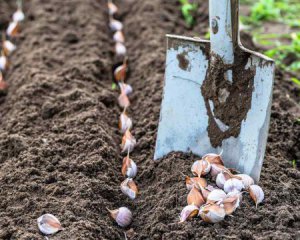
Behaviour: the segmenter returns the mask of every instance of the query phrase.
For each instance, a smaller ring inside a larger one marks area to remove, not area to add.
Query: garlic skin
[[[109,22],[109,26],[111,30],[111,31],[116,32],[114,31],[119,31],[123,29],[123,25],[122,22],[119,21],[115,19],[111,18]]]
[[[234,175],[240,177],[242,182],[243,182],[244,188],[247,189],[252,185],[254,185],[254,179],[248,175],[246,174],[236,174],[238,175]]]
[[[207,161],[211,164],[216,164],[224,166],[224,163],[221,157],[221,154],[217,155],[219,154],[210,153],[205,155],[202,158],[202,159]]]
[[[13,15],[12,17],[14,22],[20,22],[24,21],[25,17],[25,16],[22,10],[20,9],[18,9]]]
[[[123,176],[127,176],[129,178],[134,178],[137,174],[137,166],[135,162],[127,156],[125,157],[124,157],[123,161],[122,170],[122,174]]]
[[[131,199],[134,200],[136,197],[138,193],[138,189],[137,186],[133,180],[134,179],[128,178],[124,180],[121,184],[121,191]]]
[[[258,205],[258,204],[262,202],[264,199],[264,193],[261,187],[257,185],[251,185],[249,188],[249,192],[251,197],[254,201],[256,205],[256,209]]]
[[[221,221],[225,219],[226,213],[223,207],[220,206],[216,204],[209,204],[202,206],[199,211],[199,215],[200,215],[203,221],[210,223],[216,223]]]
[[[198,215],[199,209],[197,206],[193,205],[189,205],[185,207],[184,207],[182,211],[181,210],[180,219],[180,223],[185,222],[185,221],[194,217]]]
[[[125,42],[125,38],[123,32],[121,31],[116,31],[113,36],[113,40],[116,42],[123,43]]]
[[[198,207],[202,206],[205,202],[205,201],[202,195],[199,191],[195,186],[193,186],[187,197],[187,201],[188,205],[196,205]]]
[[[6,39],[3,43],[3,50],[5,55],[7,56],[11,54],[12,52],[16,50],[16,45],[14,45],[11,41],[7,40]]]
[[[18,22],[10,22],[8,27],[6,31],[7,35],[11,37],[14,37],[18,35],[19,31],[19,26]]]
[[[8,61],[6,56],[2,55],[0,57],[0,69],[1,71],[5,71],[7,69],[8,65]]]
[[[244,186],[241,180],[236,179],[234,178],[230,178],[232,179],[229,179],[225,182],[224,187],[224,191],[227,193],[235,191],[233,190],[241,191],[244,187]]]
[[[129,130],[131,129],[133,124],[132,123],[132,119],[127,116],[126,112],[122,112],[124,113],[121,113],[119,120],[119,128],[121,132],[121,133],[125,133],[127,131],[125,130]]]
[[[204,160],[198,160],[194,162],[191,168],[192,173],[197,176],[199,177],[207,175],[210,171],[211,167],[211,165],[208,161]]]
[[[43,215],[37,219],[38,227],[41,232],[46,235],[50,235],[58,232],[59,231],[63,230],[63,229],[60,222],[59,221],[54,215],[50,214],[45,214]]]
[[[124,44],[117,42],[115,45],[115,52],[117,56],[125,56],[127,52],[127,50]]]
[[[226,199],[227,195],[226,194],[223,190],[219,189],[216,189],[212,191],[208,194],[207,201],[207,203],[214,203],[222,201],[225,199]]]
[[[120,107],[125,109],[126,108],[130,106],[130,102],[128,97],[125,93],[121,93],[118,98],[118,103]]]
[[[130,95],[133,91],[132,87],[131,86],[131,85],[123,83],[124,82],[120,82],[118,83],[121,90],[122,93],[123,91],[126,95]]]
[[[120,207],[119,209],[111,210],[107,209],[110,213],[111,217],[115,220],[120,227],[126,227],[130,225],[132,221],[132,213],[128,208],[124,207]]]
[[[136,140],[132,135],[129,130],[126,130],[126,131],[122,139],[121,148],[122,148],[122,152],[131,152],[134,148],[136,144]]]

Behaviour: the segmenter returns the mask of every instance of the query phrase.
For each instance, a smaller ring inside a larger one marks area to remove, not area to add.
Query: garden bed
[[[11,67],[5,76],[10,86],[8,95],[0,97],[0,239],[44,239],[37,228],[36,219],[44,213],[52,213],[60,219],[64,229],[50,239],[124,239],[124,231],[111,220],[105,206],[111,209],[126,205],[132,210],[134,219],[127,239],[229,239],[295,239],[300,237],[300,173],[291,161],[300,158],[300,125],[296,121],[300,114],[299,91],[293,89],[288,73],[276,72],[269,138],[260,183],[265,192],[265,202],[256,209],[248,197],[244,197],[243,203],[233,216],[220,223],[212,225],[203,222],[198,218],[179,224],[179,213],[186,204],[187,191],[182,173],[187,175],[195,157],[187,154],[173,153],[158,162],[152,161],[156,136],[164,77],[165,49],[165,33],[183,34],[192,36],[206,33],[208,21],[206,0],[200,6],[197,28],[188,29],[181,18],[179,7],[167,0],[115,1],[120,7],[119,18],[124,22],[126,42],[128,49],[130,74],[127,81],[133,86],[132,107],[129,112],[133,117],[134,125],[133,132],[138,142],[136,149],[131,156],[140,168],[136,180],[141,193],[133,202],[121,193],[119,185],[123,178],[120,173],[122,162],[119,145],[121,140],[118,128],[118,115],[120,111],[117,101],[118,92],[111,89],[112,77],[112,67],[117,61],[113,56],[113,45],[107,25],[106,0],[76,0],[70,1],[53,0],[49,1],[31,0],[25,3],[27,20],[19,40],[18,48],[11,58]],[[0,10],[11,7],[6,1],[0,1]],[[251,46],[250,36],[242,35],[246,46]],[[7,16],[1,14],[0,23],[5,25]]]

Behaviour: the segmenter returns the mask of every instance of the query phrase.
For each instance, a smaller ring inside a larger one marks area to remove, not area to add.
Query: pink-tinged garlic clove
[[[113,39],[115,42],[124,43],[125,41],[125,37],[122,31],[116,31],[113,35]]]
[[[111,18],[109,22],[109,26],[111,30],[111,31],[115,32],[116,31],[121,31],[123,29],[123,25],[122,22],[119,21],[115,19]]]
[[[254,185],[254,179],[248,175],[246,174],[236,174],[238,175],[234,175],[240,177],[242,182],[243,182],[244,188],[247,189],[252,185]]]
[[[7,35],[10,37],[15,37],[19,34],[20,28],[18,22],[10,22],[8,27],[6,31]]]
[[[207,175],[210,171],[211,167],[211,165],[208,161],[204,160],[198,160],[194,162],[191,168],[192,173],[197,176],[199,177]]]
[[[202,158],[202,159],[207,161],[211,164],[216,164],[225,166],[224,165],[224,163],[221,157],[221,154],[218,154],[211,153],[204,155]]]
[[[111,210],[107,209],[110,213],[111,216],[116,222],[120,227],[126,227],[130,225],[132,221],[133,217],[132,218],[132,213],[128,208],[124,207],[120,207],[119,209]]]
[[[189,205],[185,207],[184,207],[182,211],[181,210],[180,219],[180,223],[187,221],[187,220],[192,218],[198,215],[199,209],[197,206],[193,205]]]
[[[108,12],[110,16],[111,16],[118,12],[118,7],[111,1],[113,0],[108,0],[107,6],[108,8]]]
[[[125,93],[121,93],[118,98],[118,103],[121,108],[125,108],[124,109],[129,107],[130,106],[130,102],[128,97]]]
[[[58,232],[59,231],[63,230],[63,229],[60,222],[59,221],[54,215],[50,214],[45,214],[43,215],[37,219],[38,227],[41,232],[46,235],[50,235]]]
[[[127,196],[131,199],[134,200],[136,197],[138,193],[138,189],[137,186],[133,180],[134,179],[128,178],[124,180],[121,184],[121,191]]]
[[[233,190],[241,191],[244,187],[244,186],[241,180],[239,180],[235,178],[230,178],[232,179],[229,179],[225,182],[224,187],[224,191],[227,193],[235,191]]]
[[[225,209],[219,205],[215,204],[208,204],[202,206],[199,211],[199,214],[203,221],[210,223],[216,223],[221,221],[224,220],[224,219],[226,215]]]
[[[123,83],[124,82],[120,82],[118,83],[121,90],[121,92],[125,93],[126,95],[130,95],[133,91],[132,87],[131,86],[131,85]]]
[[[9,56],[12,52],[16,50],[16,45],[14,45],[11,41],[7,40],[6,39],[3,43],[3,49],[4,55]]]
[[[219,189],[216,189],[212,191],[208,194],[207,199],[207,203],[216,203],[224,200],[227,196],[225,192],[223,190]]]
[[[124,156],[122,167],[122,174],[123,176],[127,176],[129,178],[134,178],[136,176],[137,172],[137,166],[134,161],[127,156],[125,158]]]
[[[193,186],[189,193],[187,197],[187,201],[188,205],[196,205],[198,207],[202,206],[205,202],[205,201],[202,195],[199,191],[195,186]]]
[[[119,120],[119,128],[122,133],[124,133],[127,131],[125,130],[129,130],[131,129],[133,124],[132,123],[132,119],[127,116],[126,112],[122,112],[124,113],[121,113]]]
[[[131,152],[134,148],[136,144],[136,140],[130,132],[131,131],[127,130],[126,131],[122,139],[121,148],[122,148],[122,152]]]
[[[249,192],[251,197],[254,201],[256,205],[256,209],[258,205],[258,204],[262,202],[264,199],[264,193],[261,187],[257,185],[251,185],[249,188]]]
[[[125,56],[127,52],[127,50],[124,44],[122,43],[117,42],[115,45],[115,52],[117,56]]]

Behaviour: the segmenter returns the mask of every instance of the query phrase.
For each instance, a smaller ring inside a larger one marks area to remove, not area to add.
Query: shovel
[[[269,126],[275,65],[273,60],[259,53],[244,48],[240,43],[238,21],[239,0],[209,0],[210,41],[174,35],[167,35],[167,52],[164,90],[155,150],[154,159],[158,160],[172,151],[191,152],[197,155],[202,156],[208,153],[221,153],[226,167],[236,169],[240,172],[252,176],[256,182],[259,181],[260,174],[265,152]]]

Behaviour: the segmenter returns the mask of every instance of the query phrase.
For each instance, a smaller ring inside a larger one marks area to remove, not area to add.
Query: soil
[[[113,43],[107,25],[106,0],[74,0],[70,1],[52,0],[28,0],[25,5],[27,17],[22,33],[17,41],[18,48],[11,58],[11,67],[5,76],[10,86],[7,96],[2,96],[0,102],[0,239],[26,240],[44,239],[37,227],[36,218],[45,213],[52,213],[60,219],[64,230],[50,237],[51,240],[66,239],[124,239],[124,231],[129,230],[128,239],[300,239],[300,172],[291,162],[300,158],[300,125],[296,121],[300,114],[298,90],[294,90],[288,73],[276,72],[269,139],[260,184],[265,192],[265,201],[256,210],[246,193],[240,208],[223,222],[212,225],[195,219],[183,224],[178,223],[181,209],[185,206],[187,193],[182,173],[189,175],[190,166],[196,157],[190,154],[172,153],[159,162],[152,161],[163,88],[165,53],[165,33],[183,34],[191,36],[205,34],[207,27],[207,1],[199,1],[200,7],[197,27],[188,29],[180,16],[179,7],[167,0],[153,0],[135,1],[131,0],[115,1],[120,7],[119,17],[124,23],[131,71],[128,81],[135,89],[131,99],[132,106],[128,113],[134,119],[133,133],[139,142],[131,157],[138,164],[139,170],[136,180],[140,190],[140,196],[132,202],[120,192],[122,155],[119,147],[121,136],[118,130],[118,115],[120,111],[117,102],[118,92],[111,89],[112,76],[111,71],[117,60],[113,56]],[[129,229],[121,229],[111,220],[105,206],[111,209],[126,206],[133,210],[134,221]],[[0,11],[11,10],[6,3],[11,1],[0,1]],[[246,47],[252,45],[251,38],[243,36]],[[0,24],[6,23],[5,16],[0,14]]]

